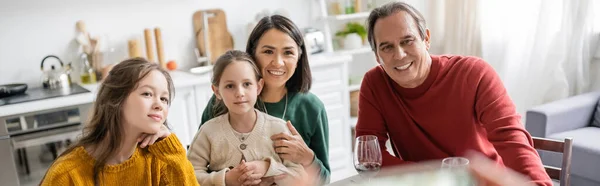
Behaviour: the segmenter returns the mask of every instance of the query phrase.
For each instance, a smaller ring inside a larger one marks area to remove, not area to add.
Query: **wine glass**
[[[378,173],[382,164],[382,156],[379,143],[377,137],[373,135],[365,135],[363,136],[357,136],[355,144],[354,161],[354,165],[357,172],[363,177],[367,177],[368,181]]]

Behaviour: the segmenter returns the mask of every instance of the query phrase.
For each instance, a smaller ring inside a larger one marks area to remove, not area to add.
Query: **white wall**
[[[40,86],[40,77],[42,73],[39,68],[40,63],[43,57],[50,54],[58,55],[63,61],[76,63],[78,45],[73,39],[75,35],[75,23],[79,20],[85,20],[89,32],[93,35],[98,34],[109,36],[110,46],[117,50],[109,59],[111,64],[127,55],[127,40],[137,36],[143,42],[143,28],[161,27],[166,59],[173,59],[177,61],[181,69],[195,65],[195,40],[193,36],[192,15],[198,10],[220,8],[226,12],[228,28],[234,37],[235,49],[244,49],[247,40],[246,25],[254,20],[255,14],[265,9],[274,10],[282,8],[288,11],[292,20],[301,28],[309,26],[312,12],[309,0],[133,0],[106,0],[102,1],[78,0],[0,0],[0,84],[23,82],[28,83],[30,87]]]

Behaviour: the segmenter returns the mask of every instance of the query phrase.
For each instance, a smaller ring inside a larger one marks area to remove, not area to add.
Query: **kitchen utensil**
[[[58,57],[54,55],[49,55],[45,57],[44,57],[41,63],[41,69],[43,72],[43,74],[41,78],[43,87],[48,89],[52,89],[64,87],[66,88],[71,86],[71,79],[68,73],[70,69],[66,68],[63,64],[62,60]],[[57,59],[60,65],[61,69],[56,69],[55,65],[51,65],[51,69],[49,70],[44,70],[44,62],[49,58],[53,58]]]
[[[157,62],[155,57],[154,50],[154,46],[152,33],[151,29],[145,29],[144,32],[146,49],[146,53],[148,61],[153,62]]]
[[[28,88],[27,84],[7,84],[3,85],[0,85],[0,98],[8,97],[14,95],[16,95],[24,93],[27,89]]]
[[[325,47],[325,37],[324,33],[314,28],[306,28],[304,31],[304,36],[306,47],[307,52],[311,54],[319,53],[324,51]]]
[[[139,40],[135,39],[132,39],[128,41],[128,46],[129,56],[130,58],[139,57],[143,57],[142,54],[141,48]]]
[[[201,56],[205,57],[208,56],[212,65],[218,57],[227,51],[233,49],[234,45],[233,38],[227,28],[226,17],[225,12],[221,9],[210,9],[208,10],[203,10],[195,12],[193,16],[193,21],[194,31],[196,39],[197,47]],[[205,46],[205,40],[208,36],[208,46]],[[206,30],[209,32],[205,34]],[[204,16],[208,14],[208,17]]]
[[[162,38],[161,29],[157,27],[157,28],[154,29],[154,32],[156,41],[157,53],[158,61],[159,65],[163,68],[166,68],[166,63],[164,53],[163,41]]]

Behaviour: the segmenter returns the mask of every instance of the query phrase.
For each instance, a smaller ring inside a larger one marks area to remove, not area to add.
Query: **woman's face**
[[[261,70],[266,87],[277,88],[285,86],[286,82],[290,79],[295,71],[300,56],[299,51],[299,47],[293,39],[287,34],[276,29],[270,29],[262,35],[258,42],[254,55],[259,68]]]
[[[143,133],[153,134],[159,131],[168,116],[169,104],[169,94],[168,83],[165,76],[160,72],[154,69],[138,82],[137,86],[128,96],[124,102],[122,107],[124,128]]]

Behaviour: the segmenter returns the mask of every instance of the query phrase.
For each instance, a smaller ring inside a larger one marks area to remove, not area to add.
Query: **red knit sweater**
[[[356,132],[357,136],[370,134],[378,136],[383,155],[383,166],[396,165],[408,161],[418,161],[440,159],[452,156],[463,156],[468,149],[480,152],[495,161],[528,176],[539,185],[551,186],[552,182],[544,169],[538,154],[532,146],[532,138],[521,123],[520,118],[500,79],[491,66],[479,58],[459,56],[431,56],[432,60],[430,72],[424,83],[414,88],[403,88],[393,81],[385,72],[380,65],[368,71],[364,77],[360,91],[358,117]],[[384,144],[388,139],[388,135],[399,157],[395,157],[387,152]]]

